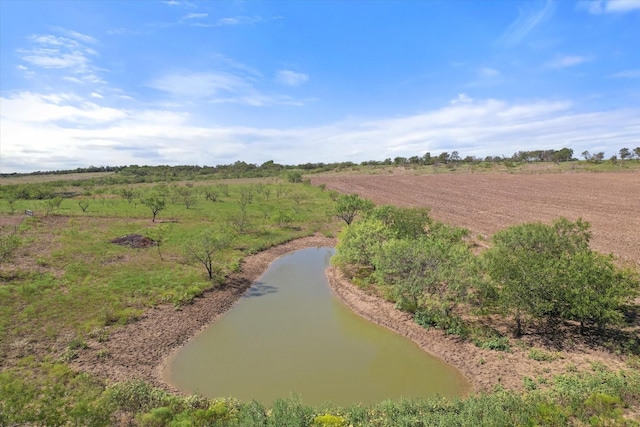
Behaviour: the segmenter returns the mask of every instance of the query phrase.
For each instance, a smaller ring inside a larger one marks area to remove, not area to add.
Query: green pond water
[[[379,401],[404,397],[461,396],[470,390],[469,384],[455,368],[426,353],[411,341],[356,315],[333,295],[324,272],[333,253],[333,248],[308,248],[277,259],[239,302],[227,313],[186,344],[169,360],[165,373],[166,381],[184,391],[211,397],[233,397],[246,401],[254,399],[268,405],[276,399],[298,394],[306,404],[315,405],[328,401],[341,405]]]

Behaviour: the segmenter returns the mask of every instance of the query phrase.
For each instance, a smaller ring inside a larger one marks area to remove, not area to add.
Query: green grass
[[[41,202],[19,200],[14,203],[19,207],[31,207],[37,215],[22,222],[19,233],[22,243],[12,260],[4,263],[0,272],[0,353],[10,343],[24,338],[54,340],[60,337],[81,335],[100,327],[125,323],[155,305],[169,303],[179,308],[212,286],[217,286],[222,278],[210,281],[202,265],[185,260],[182,247],[205,231],[217,232],[220,228],[229,228],[229,222],[241,214],[241,193],[250,188],[254,191],[252,203],[246,205],[247,227],[236,235],[231,248],[217,255],[222,272],[234,271],[244,256],[295,238],[335,228],[326,212],[333,204],[328,193],[318,188],[302,184],[228,185],[228,195],[223,195],[215,202],[205,200],[203,192],[197,192],[197,204],[189,209],[182,204],[170,202],[167,195],[167,208],[160,213],[157,223],[151,222],[151,211],[139,202],[130,203],[112,194],[96,200],[91,196],[63,200],[58,210],[48,216],[30,204]],[[133,233],[163,239],[160,248],[134,249],[110,243],[112,239]],[[287,227],[280,227],[271,217],[278,209],[290,212],[292,221]],[[79,199],[91,201],[87,212],[83,212],[76,204]],[[0,211],[7,208],[7,201],[0,198]],[[148,186],[138,188],[139,192],[150,191]],[[118,194],[118,188],[114,187],[109,192]]]
[[[270,409],[257,402],[241,402],[232,398],[209,399],[198,396],[179,396],[170,394],[137,380],[107,385],[89,375],[76,373],[63,364],[49,361],[39,363],[27,356],[16,366],[0,373],[0,425],[84,425],[103,426],[127,423],[144,426],[293,426],[306,427],[329,426],[374,426],[378,427],[471,425],[478,426],[548,425],[559,426],[586,425],[638,425],[630,408],[637,408],[640,401],[640,372],[633,370],[612,371],[601,369],[557,376],[547,388],[529,387],[529,391],[518,393],[499,389],[460,400],[448,400],[436,397],[427,400],[413,399],[337,407],[329,403],[314,407],[307,406],[296,396],[276,400]]]

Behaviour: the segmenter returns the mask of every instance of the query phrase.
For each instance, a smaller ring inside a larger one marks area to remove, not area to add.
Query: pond
[[[275,399],[297,394],[306,404],[315,405],[328,401],[338,405],[373,402],[404,397],[460,396],[469,391],[470,385],[458,370],[425,352],[411,341],[360,317],[339,301],[330,288],[325,273],[334,250],[330,248],[308,248],[277,259],[231,310],[178,350],[168,362],[164,380],[185,392],[201,394],[208,397],[234,397],[244,401],[256,400],[269,406]]]

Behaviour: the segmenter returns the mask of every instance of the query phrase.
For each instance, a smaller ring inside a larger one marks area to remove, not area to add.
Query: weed
[[[109,357],[110,357],[110,352],[106,349],[100,349],[96,354],[97,358],[100,359],[105,359]]]
[[[532,390],[536,390],[538,386],[537,385],[536,381],[534,379],[525,376],[523,379],[524,386],[525,390],[532,391]]]
[[[573,373],[578,372],[578,370],[577,366],[573,363],[568,363],[565,368],[566,368],[567,372]]]
[[[553,361],[557,359],[559,355],[552,353],[548,352],[536,348],[532,348],[529,352],[528,357],[533,360],[543,362]]]

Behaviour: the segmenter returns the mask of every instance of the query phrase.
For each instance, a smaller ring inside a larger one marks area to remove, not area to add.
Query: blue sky
[[[338,1],[50,1],[0,0],[0,173],[69,169],[87,166],[181,164],[215,165],[243,161],[260,164],[269,160],[284,164],[370,160],[457,151],[463,156],[507,155],[520,150],[572,148],[577,156],[584,150],[615,155],[620,148],[640,146],[640,0],[552,1]]]

